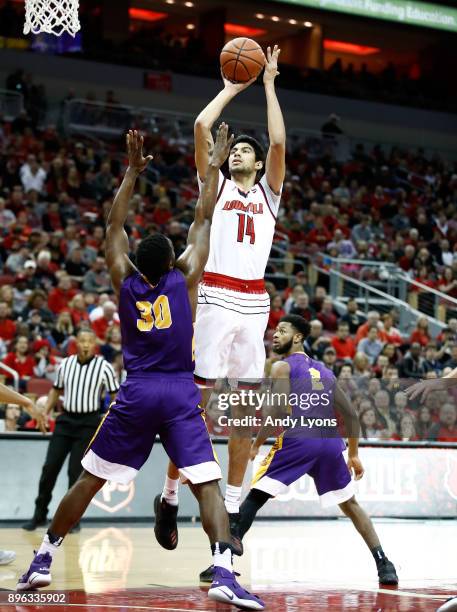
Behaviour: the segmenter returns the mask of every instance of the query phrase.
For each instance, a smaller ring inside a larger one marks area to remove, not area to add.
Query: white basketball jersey
[[[274,193],[268,185],[265,175],[246,193],[240,190],[232,180],[226,178],[219,172],[218,197],[213,216],[210,237],[210,250],[205,272],[216,273],[240,279],[251,280],[263,279],[271,248],[281,196]]]

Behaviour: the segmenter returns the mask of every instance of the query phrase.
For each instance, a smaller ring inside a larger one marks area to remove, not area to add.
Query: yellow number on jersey
[[[312,381],[312,390],[315,391],[320,391],[324,389],[324,386],[321,380],[321,372],[318,370],[314,368],[310,368],[309,371]]]
[[[169,328],[172,324],[172,320],[171,313],[167,296],[161,294],[152,305],[149,301],[140,301],[136,302],[136,306],[140,313],[141,318],[137,320],[137,327],[140,331],[145,332],[151,331],[155,324],[157,329],[164,329]]]

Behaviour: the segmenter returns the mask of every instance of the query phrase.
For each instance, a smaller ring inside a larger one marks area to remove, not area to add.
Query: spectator
[[[347,303],[347,311],[341,318],[341,322],[346,322],[349,326],[349,330],[351,335],[356,334],[360,326],[364,324],[366,320],[363,316],[358,313],[358,306],[357,302],[354,298],[350,298]]]
[[[75,327],[74,327],[70,311],[67,309],[63,309],[58,315],[56,323],[51,332],[52,337],[57,346],[61,351],[65,352],[68,341],[75,333]]]
[[[15,224],[16,220],[15,214],[11,210],[6,207],[6,202],[4,198],[0,197],[0,227],[7,229]]]
[[[445,362],[446,367],[448,368],[455,369],[457,366],[457,343],[453,343],[449,345],[450,351],[450,355],[449,359]]]
[[[116,321],[115,314],[117,314],[117,308],[113,301],[106,301],[103,305],[103,316],[98,318],[92,322],[92,328],[96,334],[99,341],[105,339],[108,328],[114,325],[120,324]]]
[[[322,323],[318,320],[315,319],[310,322],[310,334],[304,343],[304,350],[312,359],[322,360],[324,350],[329,346],[330,342],[329,338],[322,336],[323,328]]]
[[[410,339],[411,344],[415,343],[419,343],[423,347],[427,346],[430,342],[431,339],[429,331],[429,325],[427,317],[423,316],[418,318],[415,329],[412,333]]]
[[[361,433],[363,438],[369,440],[379,440],[382,436],[382,431],[377,421],[376,412],[374,408],[370,406],[370,407],[365,408],[361,411],[360,416]],[[363,401],[361,405],[363,405]]]
[[[21,415],[21,409],[18,405],[14,404],[7,404],[5,411],[4,422],[2,423],[4,432],[14,432],[18,430],[18,422]]]
[[[11,311],[8,305],[5,301],[0,301],[0,337],[4,340],[9,341],[13,339],[15,335],[16,331],[16,324],[11,317]]]
[[[425,405],[419,407],[417,415],[416,431],[419,439],[424,440],[429,440],[429,431],[433,423],[432,419],[432,415],[430,409]]]
[[[405,412],[401,417],[396,432],[392,435],[392,439],[396,440],[411,441],[415,441],[420,439],[416,432],[416,421],[414,415],[410,412]]]
[[[367,315],[367,321],[358,328],[355,338],[355,343],[358,345],[360,341],[368,335],[368,330],[372,327],[376,326],[379,330],[380,324],[380,313],[377,311],[369,311]]]
[[[424,360],[421,354],[421,345],[415,341],[411,346],[409,351],[399,365],[401,374],[402,377],[406,378],[421,379],[425,373]]]
[[[295,314],[300,316],[309,321],[315,316],[315,312],[309,305],[309,296],[303,292],[298,295],[295,301],[290,310],[290,314]]]
[[[429,439],[441,442],[457,442],[457,428],[456,424],[457,416],[456,409],[454,405],[450,403],[446,403],[440,407],[439,422],[431,426],[429,432]]]
[[[320,320],[323,326],[324,330],[331,332],[336,332],[338,323],[338,318],[334,310],[333,305],[332,298],[326,296],[323,300],[321,310],[317,315],[317,319]]]
[[[425,372],[433,371],[440,375],[441,375],[442,367],[441,363],[437,360],[437,348],[435,342],[430,342],[425,349],[425,357],[423,365]]]
[[[88,266],[84,262],[82,258],[82,252],[80,248],[74,248],[69,258],[66,262],[65,269],[70,278],[75,282],[79,283],[79,284],[83,282],[83,279],[88,270]]]
[[[344,235],[341,229],[336,229],[333,236],[333,240],[328,243],[327,248],[328,253],[334,249],[337,251],[339,257],[351,259],[356,258],[357,254],[357,251],[352,242],[352,241],[344,238]]]
[[[16,371],[19,375],[21,388],[24,389],[26,381],[34,375],[35,360],[29,353],[29,342],[26,336],[19,336],[16,341],[14,351],[7,354],[3,361],[6,365]],[[8,383],[12,383],[12,377],[8,375],[6,379]]]
[[[352,360],[355,355],[356,351],[354,342],[350,336],[349,331],[349,325],[345,322],[341,321],[338,325],[337,334],[332,338],[331,343],[336,352],[337,358],[345,360],[347,359]]]
[[[38,278],[36,278],[36,273],[37,265],[34,260],[30,259],[25,262],[24,265],[23,272],[25,285],[28,290],[36,289],[40,287],[40,282]]]
[[[89,314],[87,310],[83,294],[77,293],[73,298],[69,304],[69,306],[73,324],[77,327],[84,321],[89,321]]]
[[[330,135],[334,136],[337,135],[341,135],[344,133],[340,126],[340,117],[333,113],[329,115],[329,116],[325,123],[321,127],[321,131],[324,136]]]
[[[373,237],[373,230],[371,226],[371,218],[367,215],[363,215],[360,223],[355,225],[352,230],[351,236],[354,243],[356,244],[360,242],[370,242]]]
[[[109,276],[106,268],[105,261],[102,257],[97,257],[95,261],[93,262],[91,270],[88,271],[84,277],[83,286],[84,291],[100,294],[111,291],[111,286]]]
[[[353,375],[355,380],[359,383],[359,379],[370,379],[371,375],[370,363],[366,354],[357,352],[353,360]]]
[[[324,351],[322,360],[325,366],[335,374],[337,369],[336,366],[336,360],[337,358],[335,349],[333,347],[329,346]]]
[[[399,331],[393,324],[393,316],[389,313],[385,313],[382,317],[383,328],[380,333],[380,339],[384,342],[390,343],[396,346],[403,344],[403,340],[401,335]]]
[[[34,190],[41,194],[43,190],[47,175],[45,170],[38,163],[35,155],[29,155],[25,164],[20,168],[20,178],[25,192],[29,192],[30,190]]]
[[[289,296],[288,296],[284,305],[284,309],[288,315],[290,313],[291,309],[295,306],[297,298],[305,293],[305,289],[302,284],[297,284],[293,287]]]
[[[40,281],[43,289],[48,290],[53,286],[57,284],[55,273],[57,267],[51,260],[51,254],[48,250],[43,250],[38,253],[37,259],[37,268],[35,274],[36,278]]]
[[[50,354],[50,343],[46,340],[36,340],[33,345],[33,351],[35,355],[36,364],[34,367],[34,376],[38,378],[45,378],[54,382],[57,365],[56,359]]]
[[[368,357],[369,363],[373,365],[376,361],[383,347],[382,343],[378,337],[378,327],[374,325],[369,328],[367,337],[362,339],[359,343],[357,347],[357,352],[363,353]]]
[[[58,286],[50,291],[48,299],[48,306],[52,313],[55,315],[59,314],[62,310],[68,308],[68,304],[73,298],[77,292],[72,286],[71,278],[65,274],[60,277],[58,284]]]
[[[121,338],[121,332],[119,326],[114,325],[114,326],[108,328],[106,334],[105,343],[100,346],[100,351],[105,360],[112,364],[119,353],[122,349]]]
[[[271,297],[271,301],[270,312],[267,327],[267,329],[275,330],[280,320],[285,314],[283,307],[283,301],[281,295],[276,294]]]
[[[389,437],[396,431],[397,425],[392,413],[390,405],[390,397],[388,392],[384,390],[379,390],[374,396],[374,402],[376,411],[377,419],[383,429],[388,432]]]
[[[398,359],[398,354],[399,352],[396,347],[395,344],[390,343],[386,343],[383,347],[381,353],[383,356],[387,357],[388,360],[390,365],[394,365],[397,363]]]

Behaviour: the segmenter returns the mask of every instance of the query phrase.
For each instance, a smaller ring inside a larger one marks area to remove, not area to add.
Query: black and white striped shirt
[[[64,398],[63,403],[65,411],[72,413],[88,413],[100,410],[100,396],[103,385],[110,394],[118,391],[119,385],[112,365],[100,356],[95,356],[84,364],[79,362],[76,354],[63,360],[58,370],[54,388],[58,390],[64,390]]]

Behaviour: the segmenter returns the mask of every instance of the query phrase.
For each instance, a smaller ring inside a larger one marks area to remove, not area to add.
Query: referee
[[[63,392],[63,413],[57,417],[55,429],[49,444],[39,483],[38,495],[35,501],[35,511],[32,519],[23,525],[23,529],[31,531],[37,527],[46,525],[48,508],[56,481],[67,455],[70,454],[68,467],[69,487],[77,480],[82,470],[81,462],[83,455],[101,420],[100,405],[100,398],[102,387],[109,391],[112,402],[118,390],[118,382],[113,368],[103,357],[95,355],[96,341],[95,332],[83,328],[78,334],[76,340],[77,354],[64,359],[60,365],[54,385],[48,396],[45,411],[47,417]],[[79,523],[73,527],[73,532],[80,531]]]

